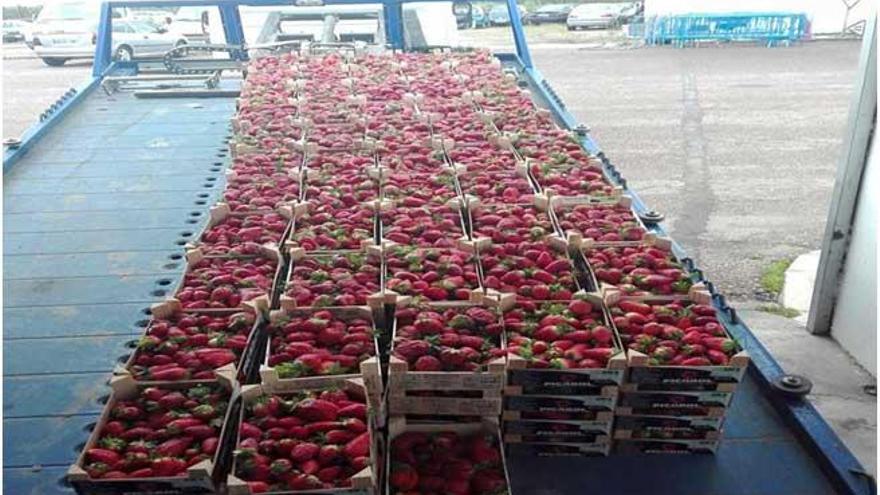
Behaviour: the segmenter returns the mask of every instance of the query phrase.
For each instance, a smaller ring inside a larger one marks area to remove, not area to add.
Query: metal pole
[[[814,334],[827,334],[831,332],[831,324],[839,290],[840,279],[851,235],[851,229],[868,151],[876,121],[877,95],[876,44],[876,15],[869,19],[863,38],[859,75],[849,112],[849,119],[843,147],[844,152],[838,167],[811,303],[808,317],[807,330]]]
[[[393,49],[404,49],[403,11],[402,4],[399,0],[383,0],[383,11],[385,26],[387,42]]]
[[[112,8],[109,3],[104,2],[101,7],[98,32],[96,42],[95,55],[92,73],[93,77],[100,77],[109,66],[111,62],[112,24]]]
[[[238,5],[230,3],[223,3],[218,5],[227,45],[243,46],[245,40]],[[233,60],[243,60],[247,59],[247,53],[243,50],[235,50],[232,54]]]
[[[533,67],[533,64],[527,42],[524,33],[523,27],[516,0],[507,0],[507,5],[517,53],[525,68],[529,69]]]

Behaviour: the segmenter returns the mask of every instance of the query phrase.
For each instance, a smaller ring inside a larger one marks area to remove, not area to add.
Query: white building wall
[[[876,376],[877,356],[877,243],[878,206],[880,187],[880,147],[875,134],[864,171],[853,224],[853,232],[844,267],[840,290],[832,321],[831,335],[864,367]]]

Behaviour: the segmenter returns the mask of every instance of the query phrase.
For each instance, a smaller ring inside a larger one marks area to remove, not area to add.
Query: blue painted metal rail
[[[105,383],[117,358],[126,354],[146,323],[148,305],[163,298],[182,273],[182,245],[200,229],[222,185],[229,122],[235,106],[231,99],[138,100],[125,92],[110,96],[95,91],[98,76],[27,133],[21,147],[4,155],[4,366],[4,476],[8,494],[71,494],[61,480],[97,417],[108,390]],[[790,402],[771,393],[767,383],[783,371],[726,303],[720,294],[714,297],[730,330],[754,359],[732,405],[720,450],[716,456],[642,456],[583,459],[510,458],[514,493],[582,493],[596,486],[609,493],[670,495],[743,494],[793,495],[874,493],[861,467],[807,400]],[[532,64],[514,0],[507,0],[518,53],[498,56],[521,73],[540,102],[550,108],[561,126],[574,130],[578,123]],[[139,0],[111,5],[223,5],[226,32],[241,32],[236,0]],[[602,158],[608,177],[624,186],[626,181],[588,135],[582,137],[584,148]],[[387,29],[391,46],[402,46],[401,30]],[[117,70],[98,55],[96,75]],[[249,0],[247,5],[279,5],[281,0]],[[100,30],[109,32],[111,17],[107,14]],[[99,35],[98,51],[111,40]],[[646,207],[631,190],[638,210]],[[394,8],[401,0],[387,0]]]
[[[760,41],[768,44],[789,43],[803,39],[808,34],[808,19],[804,13],[778,12],[743,12],[722,14],[695,13],[657,16],[646,20],[644,35],[646,41],[650,44],[662,44],[671,43],[681,46],[698,41]]]

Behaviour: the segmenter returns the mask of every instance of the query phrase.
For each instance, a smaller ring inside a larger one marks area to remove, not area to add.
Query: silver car
[[[573,30],[595,28],[604,29],[618,27],[620,20],[620,13],[621,5],[608,3],[596,3],[592,4],[582,4],[575,7],[568,15],[566,22],[568,30]]]
[[[94,56],[97,39],[96,33],[99,14],[98,4],[79,1],[70,1],[58,3],[50,3],[42,10],[34,26],[33,43],[33,51],[49,66],[59,66],[72,59],[90,59]],[[177,34],[168,33],[164,28],[157,28],[146,22],[118,18],[114,15],[112,22],[112,52],[115,60],[128,60],[141,56],[161,55],[173,48],[187,43],[187,39]]]

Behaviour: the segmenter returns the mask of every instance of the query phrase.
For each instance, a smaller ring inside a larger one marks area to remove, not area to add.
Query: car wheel
[[[62,66],[66,63],[67,59],[63,58],[46,57],[41,59],[46,65],[54,67],[58,67]]]
[[[575,31],[576,28],[572,26],[568,25],[567,26],[567,30],[570,31]]]
[[[116,51],[114,55],[114,60],[119,61],[131,61],[133,58],[133,52],[132,48],[126,45],[121,45]]]

